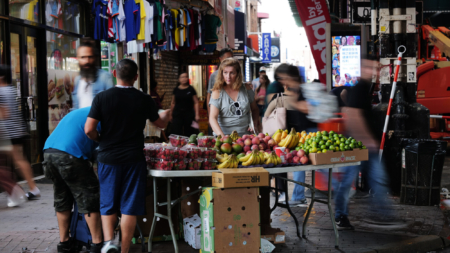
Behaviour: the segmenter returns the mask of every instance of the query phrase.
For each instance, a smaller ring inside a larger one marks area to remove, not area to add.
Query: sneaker
[[[288,203],[290,207],[296,207],[307,206],[308,204],[306,199],[302,200],[292,200],[288,201],[287,205]]]
[[[91,242],[90,249],[89,253],[101,253],[102,248],[104,244],[103,242],[96,244],[92,243]]]
[[[284,192],[283,192],[279,194],[278,201],[281,202],[285,202],[286,200],[286,196]]]
[[[121,251],[120,247],[112,242],[113,241],[106,241],[104,245],[101,250],[101,253],[120,253]]]
[[[11,195],[7,197],[7,206],[10,207],[15,207],[26,202],[26,197],[25,193],[19,185],[15,185],[13,189]]]
[[[341,215],[340,217],[335,219],[336,225],[338,230],[354,230],[354,226],[351,225],[349,221],[347,216]]]
[[[73,252],[71,242],[69,239],[68,241],[64,242],[60,242],[57,246],[57,252],[60,253],[71,253]]]
[[[29,193],[26,193],[26,198],[27,196],[28,200],[36,200],[40,199],[41,195],[39,194],[36,195],[31,192],[27,192]]]
[[[358,199],[363,199],[371,197],[370,192],[369,193],[367,192],[363,192],[359,190],[356,190],[356,193],[352,196],[349,198]]]

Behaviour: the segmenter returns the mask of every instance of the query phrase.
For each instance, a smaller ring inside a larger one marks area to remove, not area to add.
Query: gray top
[[[209,104],[214,106],[219,109],[218,123],[222,130],[225,135],[230,135],[233,131],[237,131],[240,137],[241,136],[249,133],[248,129],[250,124],[250,112],[251,108],[250,105],[254,100],[255,94],[253,90],[246,90],[245,83],[240,88],[236,102],[239,102],[239,107],[242,112],[241,116],[236,115],[237,108],[234,104],[234,102],[228,94],[222,89],[220,91],[220,95],[218,99],[214,99],[211,97]]]
[[[210,76],[208,84],[208,91],[211,95],[212,94],[212,90],[214,86],[215,82],[218,72],[218,70],[217,70],[213,72]]]

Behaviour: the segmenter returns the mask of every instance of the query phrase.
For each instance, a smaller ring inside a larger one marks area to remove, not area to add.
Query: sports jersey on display
[[[93,3],[93,8],[92,12],[94,13],[95,17],[94,38],[100,40],[108,40],[108,14],[107,16],[108,1],[104,0],[94,0]]]

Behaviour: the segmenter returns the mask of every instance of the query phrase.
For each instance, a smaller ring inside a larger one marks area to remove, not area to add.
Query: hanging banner
[[[272,38],[271,43],[271,62],[274,63],[280,63],[280,38]]]
[[[308,38],[318,72],[321,83],[326,83],[326,24],[331,22],[329,13],[326,2],[325,0],[295,0],[298,12]]]
[[[235,42],[234,44],[235,46],[233,52],[235,57],[239,57],[241,60],[245,54],[245,42],[246,38],[245,23],[245,13],[235,11],[235,22],[234,26],[235,30],[235,34],[234,38]]]
[[[263,63],[270,63],[271,61],[271,34],[269,33],[264,33],[262,34],[261,43],[261,59]]]

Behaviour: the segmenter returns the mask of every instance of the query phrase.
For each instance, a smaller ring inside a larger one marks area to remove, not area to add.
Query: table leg
[[[157,196],[158,196],[157,191],[157,178],[155,177],[153,177],[153,186],[154,204],[154,215],[150,232],[148,240],[148,252],[152,253],[152,242],[153,236],[155,229],[156,225],[156,221],[158,212],[158,208],[157,201],[158,201]]]
[[[168,216],[167,214],[168,220],[173,242],[175,251],[175,253],[178,253],[178,246],[176,237],[171,216],[172,205],[171,200],[171,179],[169,178],[167,178],[167,210]]]
[[[330,167],[328,175],[328,203],[327,203],[329,211],[330,217],[333,227],[335,234],[335,248],[339,248],[339,233],[337,229],[335,221],[334,212],[331,205],[332,189],[332,170]]]
[[[292,217],[294,220],[296,227],[297,235],[300,239],[301,236],[300,235],[299,225],[298,221],[296,217],[292,212],[290,208],[289,202],[288,189],[288,181],[284,180],[285,188],[286,189],[285,196],[286,201],[285,204],[287,209],[289,213]]]
[[[275,181],[275,203],[273,207],[270,211],[271,214],[274,210],[275,210],[278,205],[279,196],[278,195],[278,185],[277,178],[274,177]],[[270,195],[269,196],[270,198]]]
[[[312,209],[314,205],[315,199],[315,172],[316,171],[312,170],[312,174],[311,193],[311,202],[309,206],[303,223],[302,230],[302,237],[305,238],[306,238],[306,228],[307,222],[311,213]]]

